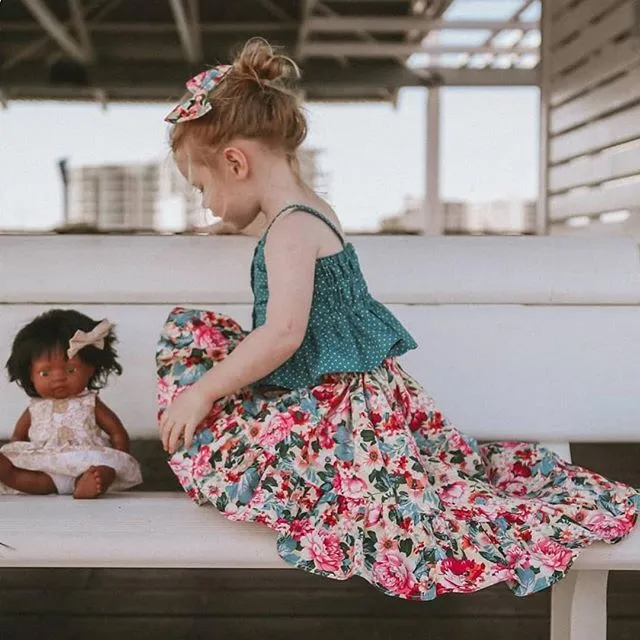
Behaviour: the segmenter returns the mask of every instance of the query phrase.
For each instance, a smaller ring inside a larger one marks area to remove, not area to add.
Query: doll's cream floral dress
[[[131,488],[143,482],[138,462],[129,454],[112,448],[107,434],[97,425],[95,416],[96,394],[91,391],[86,391],[78,396],[62,400],[33,398],[29,406],[31,421],[28,442],[13,442],[3,446],[0,450],[16,467],[29,470],[40,471],[52,476],[66,476],[75,479],[93,465],[106,465],[116,470],[116,477],[109,491],[119,491]],[[18,493],[0,482],[0,494],[14,494]]]

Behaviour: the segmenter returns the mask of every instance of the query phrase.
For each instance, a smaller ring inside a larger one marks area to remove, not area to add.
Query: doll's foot
[[[74,499],[94,499],[106,492],[113,482],[115,478],[115,470],[109,466],[92,466],[80,476],[77,478],[73,493]]]

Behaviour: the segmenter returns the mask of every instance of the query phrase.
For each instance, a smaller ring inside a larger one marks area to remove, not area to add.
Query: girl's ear
[[[246,155],[242,150],[237,147],[230,146],[223,150],[222,155],[225,164],[235,177],[241,179],[245,179],[249,173],[249,163]]]

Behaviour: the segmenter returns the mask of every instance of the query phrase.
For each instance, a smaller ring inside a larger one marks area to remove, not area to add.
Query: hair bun
[[[299,79],[300,73],[298,67],[292,59],[284,55],[277,54],[269,43],[262,38],[256,37],[247,42],[233,63],[233,73],[239,79],[247,79],[269,87],[274,83],[278,84]]]
[[[275,51],[268,42],[261,38],[253,38],[246,43],[235,58],[223,81],[208,94],[210,109],[198,118],[177,123],[171,130],[171,149],[175,153],[188,142],[191,152],[199,153],[199,162],[208,163],[220,147],[237,137],[262,141],[275,149],[284,151],[290,159],[294,160],[296,152],[306,137],[307,124],[295,82],[300,76],[296,63],[290,58]]]

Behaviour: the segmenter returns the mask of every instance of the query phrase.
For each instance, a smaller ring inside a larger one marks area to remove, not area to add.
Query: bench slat
[[[210,507],[197,507],[182,493],[133,493],[111,494],[95,501],[75,501],[67,497],[0,497],[0,542],[11,545],[15,550],[0,549],[0,567],[187,568],[221,568],[256,569],[291,568],[277,556],[274,533],[262,525],[230,522]],[[577,569],[590,570],[606,569],[619,570],[640,569],[640,529],[628,539],[617,546],[599,544],[585,550],[575,565]]]
[[[0,542],[12,546],[13,550],[0,547],[0,567],[13,567],[208,568],[288,568],[276,553],[274,534],[265,527],[251,523],[234,523],[221,516],[211,507],[199,507],[181,492],[161,493],[130,492],[123,494],[109,494],[96,501],[76,501],[68,497],[9,496],[0,498]]]
[[[511,238],[444,237],[436,238],[398,236],[392,237],[353,237],[371,292],[386,304],[492,303],[565,304],[636,304],[640,302],[640,275],[637,247],[630,238],[515,237]],[[162,304],[194,303],[210,305],[251,303],[249,266],[256,240],[235,237],[28,236],[0,236],[1,300],[10,304]],[[25,273],[32,273],[34,255],[48,268],[39,270],[36,277],[25,278]],[[166,255],[185,256],[167,266]]]
[[[585,442],[631,442],[640,440],[640,406],[636,387],[640,376],[640,306],[603,307],[491,305],[392,306],[421,346],[403,359],[406,370],[421,383],[443,411],[463,431],[484,440],[510,439]],[[110,383],[103,397],[123,421],[133,439],[157,439],[155,392],[154,355],[158,332],[170,308],[155,306],[78,307],[96,318],[107,316],[117,324],[124,375]],[[25,393],[5,380],[0,380],[0,403],[5,417],[0,423],[0,439],[9,437],[15,421],[27,404]],[[0,315],[0,353],[8,353],[13,334],[29,318],[47,307],[6,306]],[[248,326],[250,314],[249,306],[219,307]]]

